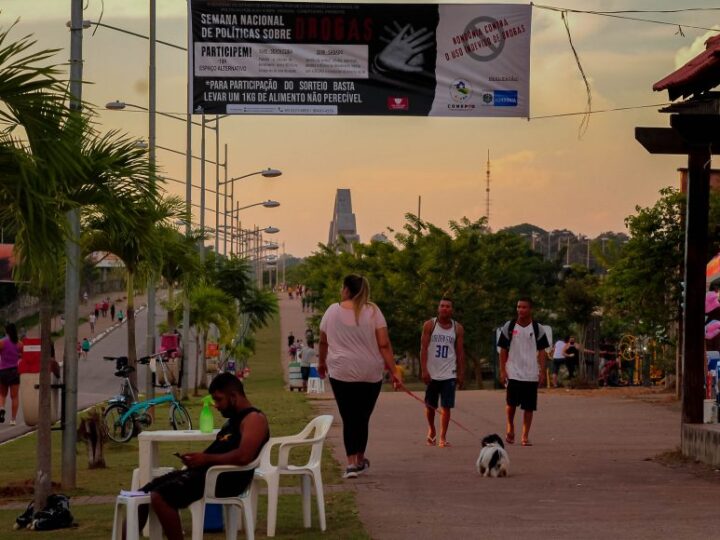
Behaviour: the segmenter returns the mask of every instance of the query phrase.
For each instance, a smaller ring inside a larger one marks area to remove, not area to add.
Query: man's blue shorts
[[[441,380],[433,380],[427,385],[425,395],[425,402],[429,407],[438,408],[438,398],[440,398],[441,407],[449,409],[454,408],[455,403],[456,383],[456,378]]]

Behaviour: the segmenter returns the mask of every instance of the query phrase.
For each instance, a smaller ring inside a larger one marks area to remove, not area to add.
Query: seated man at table
[[[202,452],[184,454],[180,457],[187,469],[174,471],[153,480],[140,489],[151,494],[152,509],[157,516],[168,539],[173,540],[184,538],[178,510],[202,498],[204,491],[206,471],[214,465],[246,465],[256,459],[264,445],[269,439],[269,429],[266,417],[247,400],[241,381],[229,373],[222,373],[212,380],[209,389],[216,407],[227,420],[219,432],[215,441]],[[231,497],[242,493],[252,481],[253,471],[223,473],[219,478],[216,491],[217,497]],[[141,529],[148,516],[140,516]]]

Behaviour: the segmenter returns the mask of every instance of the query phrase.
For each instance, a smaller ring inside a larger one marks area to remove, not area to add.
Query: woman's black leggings
[[[347,456],[365,452],[367,446],[369,429],[369,421],[381,389],[382,381],[376,383],[360,382],[347,382],[330,378],[331,385],[343,423],[343,438]]]

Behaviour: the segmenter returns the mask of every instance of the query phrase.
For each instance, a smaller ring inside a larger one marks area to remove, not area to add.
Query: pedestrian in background
[[[369,433],[369,421],[381,389],[384,368],[390,372],[394,388],[398,388],[401,382],[397,374],[385,319],[380,309],[369,300],[370,289],[366,278],[356,275],[347,275],[343,282],[340,302],[332,305],[327,309],[321,320],[318,370],[320,377],[329,376],[331,386],[343,423],[343,438],[347,459],[347,466],[343,478],[354,478],[368,470],[370,463],[365,456]]]
[[[116,309],[114,304],[113,302],[110,306],[110,315],[111,321],[113,321],[114,323],[115,317]]]
[[[96,317],[94,313],[92,313],[88,316],[88,320],[90,328],[90,332],[93,337],[95,333],[95,331]]]
[[[314,343],[312,340],[308,340],[301,350],[300,357],[300,367],[303,387],[302,388],[303,391],[307,392],[308,383],[311,365],[316,359],[316,352],[314,349]]]
[[[86,337],[84,337],[81,345],[82,355],[83,359],[87,360],[89,352],[91,345],[89,339]]]
[[[548,339],[543,326],[532,319],[532,300],[528,297],[523,297],[518,300],[516,308],[517,318],[506,322],[501,329],[498,345],[500,349],[501,382],[506,385],[506,441],[510,444],[515,443],[515,427],[514,422],[517,406],[523,409],[522,446],[532,446],[529,435],[534,413],[537,408],[538,386],[545,383],[545,349],[549,347]]]
[[[579,366],[579,350],[576,344],[574,336],[570,336],[564,349],[564,355],[569,378],[572,380],[575,376],[576,371]]]
[[[442,448],[451,446],[447,439],[447,435],[451,414],[451,409],[454,408],[456,389],[463,386],[465,365],[464,356],[464,330],[462,325],[453,319],[453,300],[444,296],[438,304],[437,317],[428,320],[424,323],[421,340],[421,361],[423,381],[426,385],[425,400],[425,413],[428,424],[427,445],[432,446],[436,445],[435,412],[439,406],[441,420],[438,446]]]
[[[4,423],[6,412],[6,400],[9,393],[12,402],[11,409],[11,418],[10,425],[16,425],[16,420],[19,403],[19,391],[20,379],[18,371],[18,365],[23,347],[22,341],[19,340],[16,326],[12,323],[8,323],[5,327],[5,336],[0,341],[0,423]]]
[[[564,353],[568,337],[564,339],[559,339],[554,345],[552,365],[552,386],[556,388],[558,387],[558,382],[559,370],[565,363],[565,358]]]

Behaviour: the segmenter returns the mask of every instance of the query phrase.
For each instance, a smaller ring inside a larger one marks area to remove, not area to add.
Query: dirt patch
[[[676,449],[659,454],[652,458],[646,458],[646,461],[653,461],[674,470],[684,470],[698,477],[715,483],[720,484],[720,470],[697,460],[688,457],[683,455],[679,447]]]
[[[27,496],[32,496],[34,492],[34,480],[27,480],[16,482],[12,482],[7,485],[0,488],[0,498],[17,498]],[[56,491],[60,489],[60,484],[56,482],[52,482],[51,491]]]

